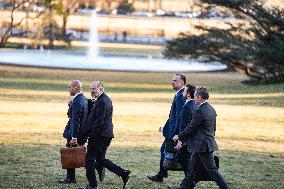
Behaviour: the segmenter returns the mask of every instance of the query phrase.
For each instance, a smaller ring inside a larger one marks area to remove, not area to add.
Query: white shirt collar
[[[185,103],[185,104],[189,102],[190,101],[194,101],[194,99],[187,99]]]
[[[199,105],[199,107],[203,104],[209,102],[207,100],[203,102]]]
[[[80,94],[82,94],[82,92],[77,93],[75,96],[74,94],[73,100]]]
[[[177,91],[176,94],[177,94],[183,89],[185,88],[183,87]]]
[[[101,92],[97,97],[92,98],[93,101],[95,101],[105,92]]]

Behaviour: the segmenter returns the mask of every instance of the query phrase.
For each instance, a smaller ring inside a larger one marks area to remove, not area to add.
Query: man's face
[[[181,89],[184,85],[183,79],[182,81],[181,78],[179,75],[176,75],[173,77],[172,84],[173,89],[177,91],[177,90]]]
[[[195,91],[194,96],[195,104],[200,105],[202,102],[202,98],[201,97],[196,95],[196,93]]]
[[[90,86],[90,88],[91,96],[94,97],[98,96],[101,91],[99,87],[98,87],[96,83],[92,83]]]
[[[187,88],[186,86],[183,92],[183,99],[187,99],[191,97],[190,96],[186,91],[188,90],[188,86]]]
[[[71,81],[69,85],[68,84],[68,88],[70,95],[71,96],[75,96],[76,92],[76,86],[74,86],[74,85]]]

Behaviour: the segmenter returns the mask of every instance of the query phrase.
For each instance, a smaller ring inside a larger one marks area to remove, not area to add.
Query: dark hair
[[[194,98],[194,94],[196,89],[196,87],[190,84],[187,84],[186,87],[187,91],[186,89],[186,92],[188,95],[189,93],[192,100]]]
[[[195,92],[196,96],[200,96],[201,98],[205,100],[208,99],[209,99],[209,94],[206,88],[202,87],[200,87],[196,89]]]
[[[177,73],[176,75],[180,76],[181,80],[183,80],[185,86],[186,82],[186,77],[184,75],[180,74]]]

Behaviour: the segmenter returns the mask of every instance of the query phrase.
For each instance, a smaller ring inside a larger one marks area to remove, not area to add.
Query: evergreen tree
[[[236,24],[228,24],[232,27],[228,29],[209,28],[202,26],[196,27],[204,31],[201,35],[190,35],[185,33],[181,33],[178,38],[167,42],[167,46],[164,52],[164,55],[169,58],[185,58],[185,57],[202,59],[204,61],[219,61],[225,64],[230,68],[236,71],[245,73],[253,79],[262,82],[284,82],[284,11],[277,8],[265,8],[260,0],[202,0],[205,2],[210,3],[214,3],[219,6],[223,6],[227,8],[232,9],[237,16],[242,18],[244,22]]]

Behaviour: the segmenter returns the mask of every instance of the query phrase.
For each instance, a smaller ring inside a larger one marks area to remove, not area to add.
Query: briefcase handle
[[[78,147],[80,145],[77,144],[75,145],[70,145],[70,147]]]

